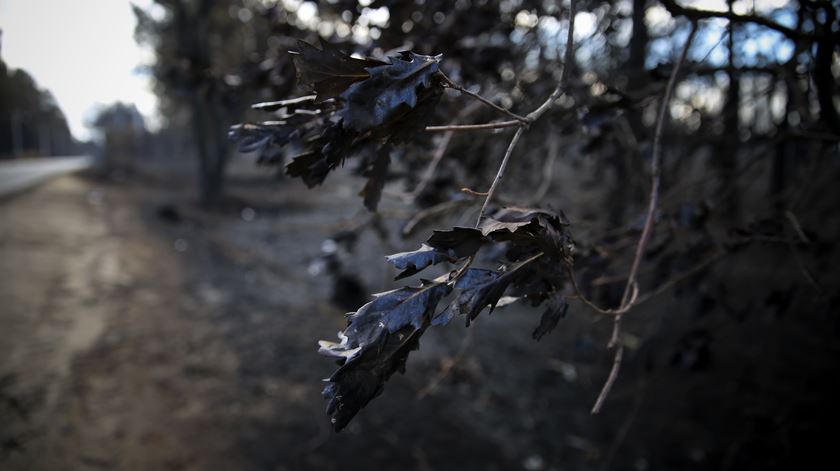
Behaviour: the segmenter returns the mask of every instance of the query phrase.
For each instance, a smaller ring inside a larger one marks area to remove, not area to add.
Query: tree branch
[[[508,162],[514,148],[528,124],[532,123],[539,119],[553,104],[556,99],[560,96],[562,89],[567,83],[569,74],[573,63],[573,44],[574,26],[576,14],[576,4],[575,0],[570,0],[569,21],[569,26],[565,51],[564,66],[561,77],[560,82],[547,99],[536,109],[527,115],[524,123],[520,123],[519,126],[510,143],[495,178],[488,192],[485,200],[480,211],[476,225],[480,223],[492,198],[498,184],[502,178]]]
[[[479,124],[465,125],[427,126],[424,130],[427,132],[447,132],[452,131],[457,132],[466,131],[489,130],[522,126],[522,122],[515,120],[511,120],[509,121],[505,121]]]
[[[484,216],[487,208],[499,183],[503,177],[506,167],[515,146],[523,133],[525,128],[524,126],[520,126],[517,130],[510,142],[496,175],[493,181],[482,206],[477,219],[476,226],[480,223]]]
[[[655,128],[651,164],[651,188],[648,208],[643,229],[635,253],[622,298],[621,304],[613,320],[613,328],[608,347],[616,349],[614,360],[608,377],[591,411],[594,415],[599,412],[614,383],[618,376],[622,360],[624,347],[619,338],[623,314],[631,308],[638,294],[637,275],[646,246],[651,234],[656,210],[658,204],[661,170],[661,146],[662,132],[679,71],[686,58],[688,52],[698,29],[697,22],[693,20],[692,28],[683,48],[680,58],[672,72],[661,104]]]
[[[528,122],[526,118],[514,113],[507,109],[495,104],[490,100],[476,93],[470,91],[464,87],[454,82],[441,71],[439,73],[443,79],[445,85],[464,94],[469,96],[502,113],[509,116],[522,123],[526,123]]]
[[[752,23],[760,25],[778,32],[792,39],[807,39],[812,40],[821,36],[810,34],[787,27],[764,17],[753,15],[739,15],[729,11],[712,11],[695,9],[681,6],[674,0],[660,0],[664,7],[674,16],[680,16],[688,18],[694,23],[702,19],[719,18],[726,19],[734,23]]]

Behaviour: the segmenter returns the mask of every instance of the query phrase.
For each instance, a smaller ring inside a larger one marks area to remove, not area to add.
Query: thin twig
[[[683,281],[693,276],[712,265],[723,258],[729,252],[723,251],[719,251],[701,262],[675,276],[664,283],[654,290],[648,292],[644,295],[639,297],[633,305],[638,306],[662,294]]]
[[[597,305],[586,297],[582,292],[578,284],[573,270],[571,260],[564,262],[567,273],[573,289],[577,298],[595,312],[606,315],[613,316],[615,315],[615,311],[610,309],[603,308]]]
[[[413,190],[408,195],[412,202],[420,195],[434,176],[435,170],[445,155],[454,133],[454,131],[448,131],[442,137],[438,143],[431,162],[427,168],[421,180]],[[473,103],[469,106],[465,107],[462,111],[458,113],[456,120],[461,119],[469,115],[475,111],[480,107],[480,103]]]
[[[646,246],[651,234],[659,197],[659,190],[661,179],[661,147],[662,133],[665,119],[676,82],[677,75],[685,59],[697,29],[698,24],[694,23],[679,60],[671,74],[660,108],[654,135],[651,165],[651,186],[649,203],[642,232],[636,250],[629,274],[623,297],[623,305],[628,302],[631,288],[635,282],[644,252]]]
[[[561,86],[558,85],[553,91],[549,97],[542,103],[540,107],[535,110],[527,115],[528,122],[533,122],[537,120],[549,109],[550,109],[554,102],[560,95],[562,91]],[[564,71],[566,70],[564,67]]]
[[[826,291],[815,277],[806,266],[801,256],[793,244],[789,244],[789,248],[805,280],[814,288],[818,295],[822,297],[826,295]]]
[[[463,358],[471,342],[473,329],[469,329],[462,341],[458,351],[454,357],[442,367],[438,375],[417,393],[416,397],[420,399],[434,392],[438,386],[452,371]],[[465,274],[475,257],[471,256],[455,271],[438,277],[435,281],[446,281],[453,284]],[[545,252],[540,252],[517,264],[518,269],[542,257]]]
[[[643,255],[652,231],[654,218],[658,203],[661,172],[661,142],[664,123],[679,71],[684,62],[698,28],[697,22],[694,21],[678,62],[675,66],[669,79],[664,96],[661,103],[654,134],[653,147],[651,163],[651,188],[648,208],[643,229],[635,253],[622,298],[621,304],[613,321],[613,329],[608,345],[615,349],[615,355],[609,375],[591,411],[594,415],[598,413],[614,384],[619,372],[623,355],[624,346],[619,339],[623,314],[633,306],[634,292],[638,295],[638,287],[636,279]]]
[[[608,451],[603,462],[601,469],[608,470],[612,468],[612,461],[622,446],[638,414],[644,401],[646,388],[647,384],[647,380],[643,378],[639,383],[637,392],[630,411],[617,432],[615,438]]]
[[[814,33],[808,33],[790,28],[765,17],[754,15],[743,15],[737,14],[732,11],[716,11],[702,10],[680,6],[675,0],[659,0],[672,16],[683,16],[689,19],[695,24],[700,20],[714,18],[721,18],[726,19],[733,23],[741,24],[746,23],[753,23],[777,31],[792,39],[806,39],[813,40],[822,36],[830,36],[832,32]]]
[[[514,113],[507,109],[495,104],[490,100],[476,93],[470,91],[464,87],[454,82],[441,71],[439,73],[442,77],[446,86],[467,95],[504,114],[522,123],[528,123],[527,117],[526,118]]]
[[[524,126],[520,126],[517,130],[510,142],[496,175],[493,181],[482,206],[477,219],[476,226],[480,223],[484,216],[487,208],[499,183],[503,177],[507,165],[514,148],[523,133],[525,128]]]
[[[613,385],[617,378],[623,358],[624,349],[623,344],[619,343],[615,346],[616,349],[609,375],[601,392],[597,398],[591,412],[593,414],[597,414],[600,410]]]
[[[406,223],[401,232],[404,237],[411,235],[417,225],[427,218],[443,213],[460,205],[472,203],[475,200],[463,199],[455,199],[453,200],[449,200],[421,210],[419,211]]]
[[[487,208],[503,175],[510,157],[514,148],[528,124],[536,121],[553,105],[555,100],[560,96],[562,89],[566,84],[573,64],[573,43],[574,27],[576,12],[576,2],[571,0],[569,13],[570,17],[565,54],[565,61],[563,71],[561,75],[560,82],[547,99],[536,109],[527,115],[525,124],[521,124],[512,138],[498,171],[480,211],[476,225],[480,223],[485,214]]]
[[[484,197],[488,196],[488,192],[481,192],[473,190],[467,187],[460,188],[460,192],[470,196]]]
[[[663,283],[654,290],[646,292],[644,295],[637,296],[632,306],[637,307],[662,294],[689,278],[712,265],[726,256],[730,252],[723,250],[719,250],[700,262],[688,269],[680,273]],[[590,300],[581,292],[573,271],[569,265],[567,265],[567,272],[577,299],[578,299],[597,313],[612,316],[628,311],[624,311],[602,308],[598,306]]]
[[[416,201],[416,200],[425,189],[433,178],[437,167],[445,155],[447,149],[452,138],[453,132],[449,131],[442,136],[437,145],[431,161],[428,165],[417,185],[410,192],[400,191],[390,192],[384,189],[383,193],[400,199],[405,203],[410,204]]]
[[[789,210],[785,210],[785,215],[789,222],[793,228],[796,234],[803,243],[809,246],[812,242],[807,236],[804,232],[797,218],[793,212]]]
[[[508,146],[499,168],[490,188],[486,194],[486,198],[481,208],[476,224],[477,227],[482,219],[499,183],[502,179],[512,152],[527,126],[526,124],[510,121],[502,123],[515,123],[517,129]],[[527,119],[527,123],[537,120],[544,112],[548,110],[559,95],[560,91],[559,85],[542,105],[528,115]],[[468,125],[459,127],[463,129],[465,126],[485,126],[485,130],[487,125]],[[429,131],[434,127],[427,127],[426,130]],[[470,191],[471,193],[480,194],[479,192]]]
[[[544,163],[543,170],[543,179],[531,200],[533,204],[538,204],[545,198],[551,186],[553,174],[554,165],[559,149],[559,141],[556,135],[552,134],[549,136],[548,147],[548,154]]]
[[[264,109],[269,108],[273,109],[285,107],[292,105],[314,101],[317,97],[317,95],[309,95],[305,96],[299,97],[298,98],[276,101],[271,101],[258,103],[251,105],[251,109]]]
[[[811,285],[820,296],[824,296],[826,291],[806,266],[799,253],[794,242],[791,241],[787,244],[799,268],[807,282]],[[812,241],[805,233],[795,214],[790,210],[785,210],[785,215],[797,236],[801,242],[806,245],[811,245]]]
[[[444,156],[454,133],[453,131],[449,131],[442,136],[437,146],[431,162],[427,168],[421,180],[413,190],[409,194],[413,200],[419,195],[420,195],[434,176],[435,170]]]
[[[516,127],[523,125],[520,121],[514,120],[504,121],[478,124],[462,125],[427,126],[424,130],[427,132],[448,132],[452,131],[456,132],[469,131],[474,131],[498,129]]]
[[[569,28],[567,32],[567,37],[564,55],[564,64],[559,83],[547,100],[538,108],[527,115],[527,119],[531,122],[538,120],[553,104],[556,99],[560,96],[563,88],[568,86],[569,77],[574,67],[574,30],[576,14],[576,4],[575,0],[570,0],[569,21]]]
[[[461,343],[455,355],[444,364],[442,365],[441,369],[435,377],[431,380],[420,390],[416,394],[416,399],[421,399],[435,392],[440,384],[449,376],[455,367],[461,362],[467,351],[471,343],[474,329],[467,329],[467,332],[462,339]]]

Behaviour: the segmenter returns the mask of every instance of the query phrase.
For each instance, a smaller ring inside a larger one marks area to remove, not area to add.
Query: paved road
[[[0,197],[10,195],[24,190],[60,175],[78,171],[89,167],[94,160],[88,156],[69,156],[67,157],[59,157],[19,160],[8,162],[0,162]]]

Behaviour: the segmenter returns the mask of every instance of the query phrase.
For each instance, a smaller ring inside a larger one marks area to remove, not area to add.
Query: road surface
[[[69,156],[67,157],[56,157],[20,160],[8,162],[0,162],[0,197],[11,195],[49,180],[57,176],[82,170],[91,166],[93,159],[88,156]]]

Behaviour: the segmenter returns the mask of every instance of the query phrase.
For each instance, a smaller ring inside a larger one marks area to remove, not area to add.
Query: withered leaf
[[[435,230],[426,243],[437,250],[441,251],[454,258],[459,259],[468,257],[474,255],[485,241],[484,237],[479,230],[473,228],[461,227],[455,227],[445,231]]]
[[[324,388],[322,395],[327,402],[326,411],[336,432],[342,430],[362,408],[383,391],[385,382],[397,371],[404,373],[407,359],[410,352],[419,348],[419,339],[425,329],[416,329],[409,326],[395,333],[380,336],[368,349],[363,349],[332,374],[328,379],[329,384]]]
[[[238,151],[244,153],[259,151],[263,150],[270,146],[281,146],[286,144],[291,136],[296,130],[295,126],[283,123],[273,124],[266,124],[244,123],[231,126],[227,136],[230,140],[238,143]]]
[[[507,232],[512,233],[524,227],[529,227],[533,233],[536,230],[538,230],[539,222],[535,220],[505,222],[489,217],[484,218],[479,226],[481,233],[485,236],[495,233]]]
[[[240,140],[240,151],[262,151],[260,162],[270,164],[284,161],[287,153],[282,148],[292,140],[303,147],[286,167],[286,175],[301,178],[309,188],[323,183],[328,174],[358,152],[387,144],[391,145],[411,141],[434,114],[434,109],[444,89],[439,72],[440,56],[425,56],[406,51],[385,61],[353,58],[326,41],[319,48],[304,41],[298,41],[298,50],[292,52],[300,84],[312,90],[315,94],[298,98],[258,103],[252,108],[274,113],[273,126],[242,125],[231,129],[231,137]],[[390,160],[386,152],[381,152],[363,171],[368,180],[361,193],[366,207],[374,212],[377,208],[386,179]]]
[[[557,213],[549,210],[534,208],[511,207],[503,207],[496,210],[489,214],[491,218],[503,223],[528,223],[535,220],[541,223],[547,223],[555,227],[568,226],[570,224],[565,215],[561,212]],[[515,225],[510,227],[517,227]]]
[[[347,90],[353,83],[364,80],[371,76],[365,68],[381,66],[386,63],[377,60],[354,58],[342,52],[335,46],[325,41],[321,42],[322,50],[304,41],[300,40],[297,44],[299,51],[292,51],[299,83],[308,87],[316,93],[315,103],[319,103],[331,98],[336,98]]]
[[[376,295],[373,300],[347,316],[348,326],[340,336],[341,343],[320,341],[321,353],[339,358],[343,364],[329,379],[330,384],[324,389],[323,393],[328,402],[327,411],[336,430],[343,428],[361,408],[380,393],[386,381],[394,372],[403,370],[408,353],[418,346],[418,340],[428,325],[440,300],[451,291],[451,286],[444,282],[424,281],[420,287],[405,287]]]
[[[441,84],[432,78],[439,70],[440,56],[425,56],[406,51],[401,58],[390,58],[390,63],[368,68],[369,77],[353,83],[340,96],[346,103],[341,113],[344,120],[344,125],[358,132],[364,132],[385,124],[398,114],[402,104],[413,109],[418,103],[418,88],[427,89],[433,87],[443,88]]]
[[[460,291],[457,297],[451,304],[449,308],[453,314],[462,314],[467,316],[467,326],[485,307],[490,306],[490,313],[494,309],[496,304],[512,281],[512,277],[516,272],[509,273],[475,268],[470,268],[456,283],[455,287]]]
[[[573,240],[568,230],[569,223],[564,214],[546,210],[529,208],[506,207],[495,211],[481,222],[480,226],[482,233],[492,240],[499,242],[511,242],[507,255],[509,259],[516,260],[537,252],[543,252],[550,258],[562,258],[569,254],[570,247],[573,246]]]
[[[434,231],[432,236],[417,250],[409,252],[404,252],[387,256],[386,260],[398,269],[403,270],[395,279],[401,279],[415,274],[430,266],[443,262],[453,262],[474,255],[479,249],[484,241],[480,231],[472,228],[456,227],[448,231]]]
[[[397,280],[411,276],[419,272],[432,265],[443,262],[454,262],[456,259],[424,243],[418,250],[394,254],[386,256],[386,261],[392,264],[399,270],[403,270],[395,279]]]
[[[454,301],[450,304],[449,309],[455,314],[467,315],[467,325],[478,316],[485,307],[490,306],[491,313],[509,286],[518,278],[528,273],[523,268],[540,258],[540,254],[510,266],[504,271],[498,271],[475,268],[469,268],[463,276],[455,282],[455,289],[460,291]]]
[[[287,165],[285,170],[287,175],[294,177],[300,177],[309,188],[323,183],[330,171],[341,165],[355,143],[353,134],[348,132],[339,122],[329,127],[313,142],[311,150],[293,158],[292,162]]]

